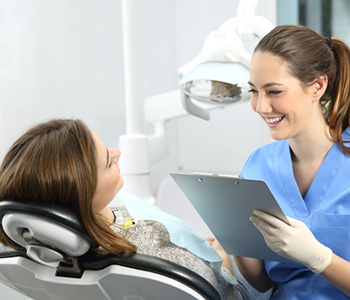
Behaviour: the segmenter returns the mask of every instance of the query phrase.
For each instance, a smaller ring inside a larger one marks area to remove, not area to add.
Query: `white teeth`
[[[266,118],[265,118],[267,122],[267,123],[271,124],[276,123],[280,121],[285,117],[283,116],[280,117]]]

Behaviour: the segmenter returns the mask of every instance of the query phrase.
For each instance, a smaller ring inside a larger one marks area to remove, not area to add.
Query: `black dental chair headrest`
[[[0,201],[0,222],[1,222],[5,214],[14,213],[22,213],[37,216],[51,221],[56,222],[66,227],[87,239],[91,243],[91,247],[95,249],[99,245],[95,242],[82,224],[77,215],[69,208],[58,203],[49,203],[42,201],[14,200],[6,200],[4,201]]]
[[[111,266],[120,266],[132,269],[145,271],[151,274],[158,274],[177,281],[187,286],[196,291],[206,299],[215,300],[219,300],[220,296],[214,287],[206,280],[198,274],[182,266],[160,258],[136,253],[122,253],[121,255],[111,254],[98,254],[93,252],[85,251],[73,258],[72,263],[64,255],[55,254],[56,247],[52,245],[48,239],[56,240],[56,235],[53,231],[63,229],[61,236],[65,237],[72,232],[73,236],[82,237],[84,241],[88,241],[90,248],[97,248],[97,244],[88,233],[76,215],[70,209],[59,204],[46,203],[37,201],[7,200],[5,201],[0,201],[0,221],[3,225],[5,221],[9,224],[10,231],[14,231],[14,237],[22,243],[22,239],[17,237],[23,232],[17,228],[28,226],[34,238],[34,242],[38,238],[40,242],[44,241],[42,245],[23,245],[27,250],[16,250],[0,245],[0,260],[13,257],[24,257],[43,264],[46,267],[53,267],[44,260],[50,260],[57,261],[58,265],[52,264],[56,269],[56,276],[63,277],[81,278],[85,271],[87,272],[104,270]],[[46,243],[49,247],[48,252],[42,250]],[[55,226],[52,231],[49,226]],[[36,236],[36,231],[40,232]]]

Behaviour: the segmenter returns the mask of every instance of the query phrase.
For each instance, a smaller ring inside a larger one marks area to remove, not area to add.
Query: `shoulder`
[[[273,143],[262,146],[251,153],[251,154],[245,163],[241,173],[241,176],[245,178],[260,178],[264,172],[264,174],[270,170],[274,170],[278,164],[278,160],[285,156],[284,152],[289,149],[289,145],[287,140],[282,140]]]
[[[284,141],[278,141],[268,144],[262,146],[252,152],[251,156],[257,156],[269,154],[273,153],[277,151],[281,143],[286,142],[288,142],[283,140]]]
[[[273,143],[262,146],[252,152],[246,162],[246,164],[254,162],[259,161],[262,159],[266,161],[266,159],[270,159],[276,157],[275,155],[277,155],[285,145],[287,143],[288,145],[288,140],[284,140],[280,141],[274,142]]]

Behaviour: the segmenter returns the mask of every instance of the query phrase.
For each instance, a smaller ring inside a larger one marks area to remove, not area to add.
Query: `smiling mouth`
[[[265,119],[269,126],[270,125],[276,125],[280,122],[286,117],[284,116],[280,116],[282,117],[265,117]]]

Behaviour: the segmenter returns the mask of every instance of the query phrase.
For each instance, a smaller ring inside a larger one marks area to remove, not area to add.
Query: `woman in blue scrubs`
[[[350,49],[344,42],[335,38],[326,38],[307,28],[300,26],[285,25],[276,27],[259,42],[252,57],[249,83],[251,90],[251,106],[264,120],[276,142],[262,147],[251,154],[244,167],[241,174],[244,178],[260,179],[265,180],[291,222],[290,226],[273,216],[260,211],[254,211],[251,220],[263,235],[268,246],[277,253],[296,262],[296,265],[241,257],[235,257],[235,261],[241,273],[250,284],[259,291],[265,291],[276,285],[276,292],[271,299],[348,299],[350,294],[350,142],[349,118],[350,114]]]

